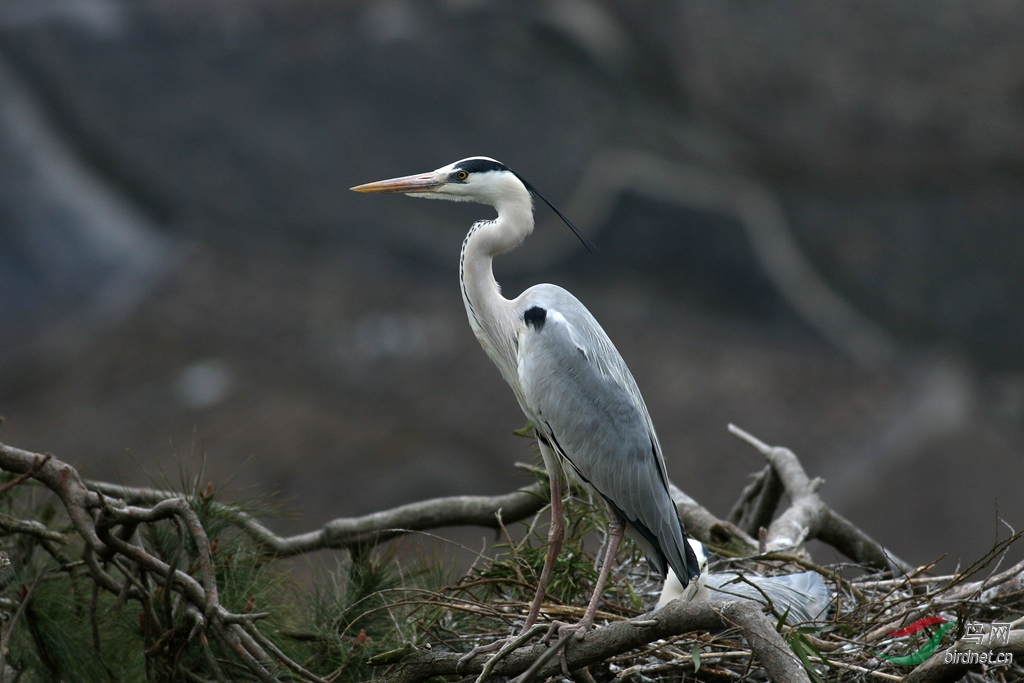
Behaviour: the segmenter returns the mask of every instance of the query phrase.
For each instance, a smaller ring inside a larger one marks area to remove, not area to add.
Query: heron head
[[[500,162],[486,157],[469,157],[430,172],[359,185],[350,189],[358,192],[371,193],[402,193],[415,197],[478,202],[494,206],[503,199],[516,197],[529,199],[529,191],[517,175]]]
[[[401,177],[360,185],[349,189],[364,193],[401,193],[416,197],[477,202],[493,206],[501,211],[501,205],[524,207],[520,202],[527,202],[525,208],[532,211],[531,193],[543,200],[571,229],[590,252],[596,251],[596,247],[576,227],[565,215],[523,178],[502,163],[487,157],[477,156],[460,160],[431,172]]]

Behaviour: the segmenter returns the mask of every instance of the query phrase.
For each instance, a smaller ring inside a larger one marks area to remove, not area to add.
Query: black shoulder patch
[[[458,163],[454,168],[458,170],[463,170],[469,173],[474,173],[496,171],[508,171],[507,167],[503,164],[493,160],[481,158],[471,158]]]
[[[546,310],[537,306],[533,306],[524,313],[524,322],[529,326],[535,327],[538,331],[542,329],[546,319]]]

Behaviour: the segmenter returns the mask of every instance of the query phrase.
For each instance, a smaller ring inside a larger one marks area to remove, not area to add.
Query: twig
[[[858,602],[862,604],[866,602],[866,598],[862,591],[836,572],[797,555],[779,552],[770,552],[751,559],[768,560],[775,560],[795,564],[807,570],[814,571],[831,579],[836,585],[846,589],[853,595]]]
[[[511,640],[497,651],[494,655],[489,657],[476,680],[476,683],[486,683],[496,665],[509,653],[515,650],[521,646],[531,638],[547,628],[545,624],[535,624],[529,629],[528,629],[515,638]]]
[[[520,675],[513,680],[512,683],[532,683],[540,672],[553,658],[559,654],[568,642],[575,635],[572,633],[565,633],[555,644],[551,646],[542,654]],[[487,679],[482,678],[477,680],[479,683]]]
[[[868,675],[884,680],[897,681],[904,681],[903,677],[869,669],[848,663],[831,659],[826,662],[830,666]],[[824,660],[816,660],[825,663]]]
[[[50,454],[38,455],[31,468],[0,487],[0,495],[3,494],[38,474],[39,472],[53,456]]]

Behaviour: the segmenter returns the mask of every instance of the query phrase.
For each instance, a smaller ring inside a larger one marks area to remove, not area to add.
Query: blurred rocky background
[[[535,236],[496,267],[507,293],[547,280],[572,289],[604,325],[634,372],[659,431],[674,482],[723,517],[762,460],[725,431],[729,422],[798,453],[831,505],[911,562],[974,560],[1011,527],[1024,528],[1024,166],[1024,6],[1004,0],[854,3],[632,0],[346,0],[1,0],[0,5],[0,412],[5,442],[58,456],[95,478],[145,485],[160,470],[173,482],[205,452],[208,477],[248,494],[273,492],[292,515],[271,525],[288,532],[436,495],[504,492],[527,482],[512,463],[533,458],[530,442],[511,435],[526,420],[468,329],[457,286],[457,257],[463,234],[485,207],[355,195],[351,185],[426,170],[478,153],[506,161],[570,214],[601,250],[590,256],[543,206]]]

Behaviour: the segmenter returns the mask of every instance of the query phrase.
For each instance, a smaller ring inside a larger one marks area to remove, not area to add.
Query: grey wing
[[[776,576],[766,576],[746,575],[746,581],[738,578],[739,574],[726,572],[706,575],[705,580],[712,600],[730,600],[738,597],[764,603],[766,595],[772,601],[774,609],[778,614],[789,613],[787,623],[794,624],[823,619],[831,602],[831,594],[822,577],[817,572],[809,571],[795,574]]]
[[[564,459],[566,469],[593,488],[625,520],[628,532],[640,545],[655,571],[664,576],[668,566],[687,580],[699,574],[699,566],[686,538],[677,510],[670,497],[662,458],[650,421],[630,375],[628,387],[606,370],[610,366],[626,367],[611,343],[593,344],[595,334],[608,339],[594,320],[592,329],[581,329],[579,311],[571,311],[575,321],[558,309],[535,305],[524,311],[524,329],[519,338],[518,368],[525,409],[543,439]],[[591,321],[588,311],[576,302]],[[556,302],[564,308],[569,302]]]

